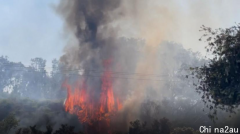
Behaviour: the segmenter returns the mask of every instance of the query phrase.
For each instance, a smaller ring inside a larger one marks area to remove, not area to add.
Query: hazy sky
[[[55,58],[59,58],[62,54],[65,43],[63,36],[63,22],[53,8],[58,2],[58,0],[0,0],[0,55],[7,55],[11,61],[22,62],[27,65],[29,64],[31,58],[37,57],[41,57],[48,60],[47,66],[51,66],[51,60]],[[220,27],[228,27],[234,25],[235,22],[240,22],[239,10],[240,4],[240,0],[232,0],[226,1],[217,0],[209,2],[208,0],[201,1],[199,4],[191,5],[192,1],[199,1],[197,0],[192,0],[189,4],[189,0],[182,0],[175,3],[182,7],[182,13],[179,14],[178,23],[177,23],[181,29],[171,33],[173,37],[172,41],[183,44],[185,48],[191,48],[195,51],[199,51],[203,52],[204,50],[198,40],[201,35],[198,31],[201,24],[217,28]],[[197,10],[197,15],[188,14],[193,10]],[[176,33],[176,35],[172,34]]]
[[[57,3],[57,0],[0,0],[0,55],[8,55],[9,59],[17,62],[22,62],[25,64],[29,64],[31,58],[37,57],[41,57],[48,60],[48,65],[49,67],[52,59],[57,58],[61,56],[64,44],[61,33],[62,31],[63,23],[59,17],[54,11],[51,4]]]

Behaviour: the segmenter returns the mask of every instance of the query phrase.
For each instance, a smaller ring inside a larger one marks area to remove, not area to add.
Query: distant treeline
[[[52,134],[110,134],[108,133],[115,134],[200,134],[199,131],[189,127],[173,127],[171,122],[166,118],[162,118],[158,120],[156,119],[152,122],[149,125],[147,122],[143,122],[139,120],[136,120],[131,122],[127,131],[121,130],[115,130],[115,129],[111,127],[103,129],[99,129],[98,125],[90,125],[84,126],[88,129],[84,130],[75,130],[75,128],[76,127],[65,124],[61,124],[61,125],[56,131],[51,125],[47,124],[46,125],[45,130],[40,129],[37,125],[27,127],[23,127],[17,128],[18,124],[18,120],[13,116],[15,115],[9,115],[9,116],[4,119],[4,120],[0,121],[0,134]],[[15,129],[14,131],[11,129]]]
[[[21,63],[17,63],[9,61],[7,57],[0,57],[0,87],[1,91],[0,96],[2,98],[14,97],[23,98],[27,98],[36,100],[43,99],[48,99],[63,98],[65,97],[64,92],[64,90],[61,90],[61,84],[63,79],[62,74],[60,70],[60,65],[59,63],[55,58],[52,62],[51,72],[47,72],[46,69],[46,60],[45,60],[41,58],[37,58],[31,59],[31,65],[29,66],[25,66]]]

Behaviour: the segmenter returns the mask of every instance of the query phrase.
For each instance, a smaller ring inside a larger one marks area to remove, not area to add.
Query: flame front
[[[101,86],[101,91],[99,95],[100,96],[98,100],[96,100],[96,94],[95,90],[88,90],[90,89],[87,85],[85,81],[81,82],[78,81],[76,85],[74,87],[69,84],[66,81],[63,86],[67,88],[67,98],[65,102],[65,110],[70,113],[72,114],[76,114],[81,122],[91,124],[92,122],[99,121],[107,121],[109,124],[110,118],[110,117],[116,114],[116,112],[122,108],[122,105],[118,97],[114,98],[113,86],[111,78],[112,78],[112,74],[108,67],[110,63],[110,60],[108,60],[104,62],[104,67],[108,70],[104,72],[101,78],[102,85]]]

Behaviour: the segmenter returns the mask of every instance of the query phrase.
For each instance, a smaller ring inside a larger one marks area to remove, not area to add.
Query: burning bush
[[[65,110],[73,114],[79,115],[78,116],[79,120],[83,123],[87,122],[87,123],[91,124],[93,122],[91,121],[100,120],[109,120],[109,116],[114,115],[117,111],[121,109],[122,105],[117,97],[116,98],[114,97],[112,81],[111,80],[111,72],[107,70],[102,76],[101,80],[102,84],[101,87],[101,91],[98,95],[98,90],[92,90],[90,89],[92,88],[87,86],[84,80],[81,84],[78,81],[75,87],[73,87],[67,83],[63,84],[67,89],[67,94],[68,92],[67,98],[65,104]],[[107,68],[110,63],[109,61],[105,61],[106,66]],[[100,96],[99,100],[95,100],[95,95]]]

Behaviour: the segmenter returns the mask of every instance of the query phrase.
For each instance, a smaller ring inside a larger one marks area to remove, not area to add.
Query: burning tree
[[[102,85],[101,86],[101,90],[99,93],[96,89],[92,90],[86,83],[84,79],[82,82],[78,81],[77,82],[76,86],[73,87],[66,82],[64,85],[67,89],[67,98],[65,102],[65,110],[70,113],[72,114],[76,114],[81,122],[83,123],[87,123],[89,125],[95,125],[99,123],[100,126],[97,125],[101,132],[102,127],[106,127],[102,124],[109,126],[111,116],[115,115],[120,109],[121,109],[122,105],[118,97],[114,97],[113,86],[113,84],[111,78],[111,71],[109,70],[110,60],[106,60],[104,63],[105,68],[107,69],[103,74],[101,78]],[[100,96],[98,98],[96,101],[96,96]]]

